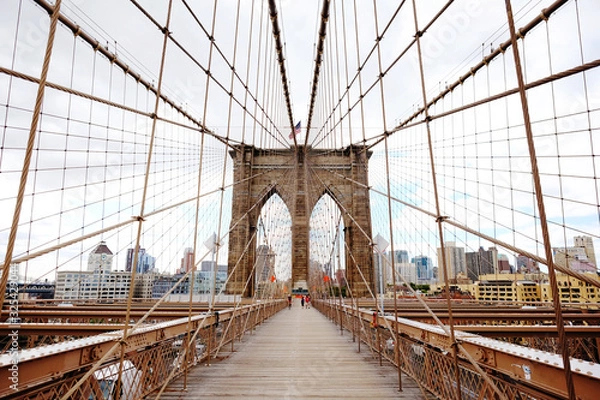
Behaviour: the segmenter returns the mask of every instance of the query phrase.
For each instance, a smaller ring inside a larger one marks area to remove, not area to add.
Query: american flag
[[[295,125],[294,130],[291,134],[290,132],[289,138],[292,139],[298,134],[301,132],[301,121],[300,121]]]

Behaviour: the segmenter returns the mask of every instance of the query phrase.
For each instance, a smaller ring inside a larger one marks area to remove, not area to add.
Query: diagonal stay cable
[[[181,277],[162,298],[155,303],[152,308],[147,311],[127,332],[124,332],[120,340],[115,343],[86,373],[70,390],[62,399],[65,400],[72,394],[99,368],[106,362],[127,339],[151,314],[175,289],[181,283],[190,276],[192,270],[195,270],[202,260],[210,254],[208,250],[201,259],[197,261],[193,268]],[[239,220],[232,224],[228,232],[226,232],[223,238],[218,238],[219,242],[220,242],[244,220],[254,209],[260,205],[264,197],[269,195],[273,185],[270,185],[256,200],[254,204],[239,218]],[[205,315],[202,321],[205,321],[208,315]]]
[[[401,122],[393,129],[389,132],[385,132],[381,135],[388,135],[399,130],[408,125],[423,113],[424,109],[429,109],[439,101],[443,99],[450,94],[459,86],[481,69],[487,66],[491,61],[505,53],[506,50],[512,46],[512,40],[509,38],[495,49],[467,72],[458,78],[456,81],[449,85],[440,93],[435,97],[427,102],[425,106],[418,109],[411,115]],[[548,20],[551,14],[555,12],[570,0],[558,0],[542,10],[540,14],[533,18],[529,23],[518,29],[519,38],[523,38],[538,25]],[[369,149],[381,142],[382,138],[368,147]],[[518,87],[514,91],[505,95],[518,93]],[[422,29],[421,34],[425,33],[427,29]],[[530,83],[525,89],[529,88]],[[431,117],[434,118],[433,114]]]
[[[456,346],[460,351],[469,361],[478,372],[486,381],[491,388],[498,390],[489,377],[484,372],[478,364],[467,351],[465,351],[460,342],[455,340]],[[438,326],[449,336],[451,336],[451,330],[445,325],[439,319],[435,313],[424,301],[420,296],[417,296],[416,292],[409,284],[408,287],[411,290],[417,299],[432,317]],[[358,228],[361,233],[370,240],[372,239],[366,234],[365,229],[359,224],[356,221],[349,211],[338,201],[334,197],[334,199],[342,211],[344,213],[349,217]],[[321,185],[326,186],[324,182],[315,174]],[[402,279],[406,282],[402,276],[398,274]],[[362,277],[362,271],[359,270]],[[394,332],[391,329],[390,327],[390,332]],[[391,261],[385,260],[389,263]],[[500,398],[505,397],[501,395]]]

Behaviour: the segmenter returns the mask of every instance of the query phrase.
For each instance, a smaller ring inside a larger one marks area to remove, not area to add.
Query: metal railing
[[[114,331],[84,338],[20,351],[15,386],[0,385],[0,398],[23,399],[60,399],[75,386],[80,385],[70,397],[74,399],[99,399],[110,398],[133,399],[143,398],[157,391],[175,378],[181,376],[190,368],[200,363],[207,363],[228,344],[233,348],[235,340],[287,306],[284,300],[275,300],[209,313],[194,314],[191,318],[181,318],[135,329],[124,341],[122,330]],[[14,370],[10,354],[2,354],[0,358],[0,381],[10,383]],[[100,359],[116,342],[120,342],[125,361],[120,365],[120,351],[105,360]],[[80,382],[91,369],[96,370],[84,380]]]
[[[336,300],[313,300],[314,307],[324,314],[341,329],[351,332],[359,347],[366,344],[373,356],[397,366],[396,359],[400,359],[401,371],[414,379],[423,391],[442,399],[491,399],[502,398],[498,392],[508,399],[568,399],[561,359],[559,355],[460,331],[457,326],[456,338],[461,350],[458,363],[459,373],[455,372],[456,364],[451,356],[452,342],[442,327],[401,318],[394,322],[394,316],[380,316],[367,309],[341,304]],[[600,364],[573,359],[573,376],[578,399],[597,399],[597,390],[600,386]],[[473,358],[496,387],[496,392],[467,360],[467,355]],[[456,383],[456,376],[460,377],[460,382]],[[398,339],[398,345],[395,340],[396,332]],[[394,353],[399,350],[398,358]]]

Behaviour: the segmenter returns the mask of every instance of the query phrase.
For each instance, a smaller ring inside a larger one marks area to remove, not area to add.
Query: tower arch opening
[[[329,192],[325,192],[316,203],[312,211],[309,224],[309,240],[310,258],[308,287],[311,293],[330,292],[333,285],[345,286],[345,272],[346,258],[344,222],[340,208]]]
[[[255,293],[260,297],[269,296],[275,296],[280,293],[285,285],[291,278],[292,270],[291,255],[292,251],[291,244],[291,236],[292,218],[287,206],[279,194],[275,190],[262,207],[258,216],[256,258],[254,272]]]

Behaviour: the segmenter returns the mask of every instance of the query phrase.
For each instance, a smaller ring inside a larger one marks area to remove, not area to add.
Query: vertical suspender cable
[[[139,251],[145,212],[145,206],[149,183],[149,179],[151,171],[152,159],[157,128],[157,120],[158,111],[161,100],[160,95],[162,88],[164,73],[164,68],[166,57],[166,52],[168,41],[172,7],[172,0],[169,0],[168,8],[165,26],[162,28],[163,38],[163,42],[160,67],[157,85],[157,95],[155,100],[154,109],[152,116],[152,127],[148,152],[142,197],[140,208],[140,214],[137,218],[138,226],[132,266],[131,271],[131,280],[127,302],[126,315],[123,330],[123,335],[121,343],[121,356],[119,366],[119,371],[117,385],[117,397],[119,398],[121,394],[120,390],[122,383],[123,366],[125,358],[125,345],[129,327],[131,311],[132,300],[135,288],[135,281],[137,269],[137,265],[139,261]]]
[[[355,33],[356,51],[357,63],[358,71],[356,75],[358,77],[359,87],[359,94],[360,98],[359,102],[360,106],[360,119],[361,123],[362,143],[366,143],[365,128],[365,117],[364,113],[363,92],[362,78],[360,54],[359,34],[358,29],[358,21],[356,0],[354,0],[354,27]]]
[[[383,80],[384,76],[381,57],[381,41],[383,37],[380,36],[379,29],[376,1],[373,0],[374,17],[374,21],[376,37],[376,42],[379,76],[379,84],[381,100],[381,109],[384,132],[386,132],[384,140],[385,150],[385,168],[387,179],[386,178],[387,203],[389,223],[389,230],[391,258],[391,263],[393,282],[394,304],[394,308],[395,322],[398,318],[398,310],[396,290],[396,275],[394,251],[394,236],[393,217],[391,199],[391,189],[389,175],[390,177],[388,139],[386,117],[384,89],[384,85]],[[398,390],[402,392],[402,372],[398,348],[398,324],[394,323],[394,333],[395,349],[394,354],[397,367],[398,377]],[[384,315],[384,310],[382,307],[381,314]],[[378,279],[384,279],[381,275]],[[379,269],[383,270],[382,265]],[[379,295],[383,296],[384,292]]]
[[[288,114],[291,132],[294,132],[294,122],[289,93],[288,81],[287,76],[284,59],[282,42],[281,41],[281,33],[279,28],[277,8],[275,0],[269,0],[269,8],[273,34],[275,41],[276,50],[280,71],[282,83]],[[296,145],[296,139],[294,134],[293,136],[295,145]]]
[[[310,133],[310,128],[311,126],[318,85],[320,72],[320,68],[322,63],[324,45],[326,34],[327,25],[329,17],[329,12],[330,0],[324,0],[321,12],[321,18],[319,32],[319,40],[317,44],[315,64],[314,72],[312,82],[311,94],[309,104],[309,109],[304,146],[308,146],[308,140]]]
[[[252,43],[254,28],[254,18],[255,0],[252,0],[251,7],[250,21],[248,39],[248,47],[246,64],[246,68],[245,81],[247,85],[250,78],[250,73],[252,49]],[[241,142],[245,144],[246,130],[246,123],[247,113],[243,113],[242,120]],[[247,109],[248,90],[245,90],[243,108]]]
[[[334,25],[333,31],[335,34],[335,39],[334,41],[335,45],[336,75],[337,99],[341,101],[341,91],[340,84],[341,80],[340,61],[340,39],[338,33],[339,32],[337,23],[338,19],[338,15],[335,7],[336,3],[334,1],[333,7],[334,21],[333,19]],[[339,106],[340,127],[339,140],[339,144],[340,148],[344,148],[344,139],[342,117],[342,110]],[[332,120],[332,127],[335,128],[335,124]]]
[[[346,24],[345,9],[344,4],[347,4],[343,1],[341,2],[342,14],[342,19],[343,41],[344,54],[345,78],[346,88],[350,86],[348,78],[349,78],[348,63],[348,54],[346,33]],[[348,110],[348,118],[349,140],[350,145],[353,143],[352,128],[351,107],[350,96],[346,95]]]
[[[201,131],[200,144],[198,158],[197,194],[195,204],[195,212],[193,236],[192,259],[191,263],[192,269],[189,275],[189,301],[187,339],[187,355],[192,345],[191,327],[191,319],[193,296],[193,285],[196,279],[195,277],[196,267],[196,256],[198,249],[198,233],[200,214],[199,215],[202,184],[202,181],[205,136],[204,131]],[[206,105],[208,101],[208,94],[210,83],[210,75],[206,74],[206,83],[203,116],[203,121],[206,121]],[[210,48],[209,59],[207,67],[210,71],[213,47],[213,41],[211,41]],[[187,378],[188,374],[187,368],[185,368],[183,385],[185,390],[187,387]]]
[[[228,142],[230,137],[232,113],[233,101],[233,94],[235,78],[235,66],[237,59],[237,52],[239,32],[240,1],[238,0],[236,16],[233,50],[233,57],[232,64],[234,67],[231,72],[230,91],[228,110],[227,131],[225,140]],[[223,215],[224,190],[228,160],[227,154],[224,154],[223,163],[219,208],[219,216],[217,222],[218,226],[217,241],[214,245],[218,250],[218,245],[221,240],[221,231]],[[216,277],[218,268],[219,252],[217,251],[213,267],[212,282],[214,288],[216,285]],[[211,307],[214,307],[216,290],[212,290]],[[215,3],[215,18],[216,16],[216,1]],[[213,27],[216,25],[216,17]]]
[[[443,234],[443,223],[446,218],[441,216],[439,196],[437,184],[437,178],[435,168],[435,162],[433,152],[433,144],[431,134],[429,111],[428,107],[424,108],[429,156],[431,167],[432,183],[434,194],[437,218],[436,219],[441,247],[442,265],[443,270],[447,305],[448,305],[448,310],[449,332],[452,345],[452,353],[455,363],[456,395],[459,400],[462,398],[462,393],[460,377],[460,366],[458,360],[458,354],[460,346],[455,337],[452,310],[452,303],[450,297],[448,275]],[[427,100],[423,62],[420,39],[423,33],[419,30],[416,5],[416,1],[412,0],[416,42],[417,47],[423,104],[427,106]],[[507,398],[497,387],[489,377],[468,353],[463,352],[468,359],[489,386],[501,399]]]
[[[50,25],[42,68],[36,96],[36,100],[31,121],[28,140],[24,159],[13,218],[7,246],[0,284],[0,308],[3,304],[5,299],[6,288],[10,272],[11,262],[17,235],[18,225],[23,204],[25,190],[35,142],[45,91],[46,84],[53,47],[57,24],[60,11],[61,0],[57,0],[50,17]]]
[[[212,60],[215,46],[214,33],[216,21],[216,17],[217,1],[215,0],[213,4],[212,27],[211,25],[210,39],[209,54],[207,70],[204,104],[203,115],[203,121],[206,121],[208,106],[209,98],[210,80],[212,64]],[[208,338],[207,365],[210,365],[211,356],[211,352],[212,336]],[[211,305],[209,308],[208,312],[211,312],[212,302],[211,298]],[[196,267],[194,263],[194,268]]]
[[[60,400],[66,400],[72,397],[75,392],[95,371],[101,364],[106,359],[111,355],[120,347],[121,349],[121,357],[119,365],[119,378],[116,391],[120,392],[121,378],[123,371],[124,353],[125,349],[124,345],[128,336],[129,330],[129,323],[131,312],[131,302],[135,286],[133,283],[135,278],[139,256],[139,247],[140,243],[145,210],[145,202],[147,194],[149,177],[156,129],[158,108],[161,100],[161,90],[165,59],[166,57],[166,47],[168,40],[169,31],[168,30],[171,16],[172,0],[169,3],[166,23],[162,30],[164,37],[159,76],[156,91],[156,95],[154,113],[152,114],[153,122],[148,152],[148,157],[146,165],[145,179],[140,208],[140,214],[137,218],[138,224],[138,228],[132,268],[131,283],[128,298],[126,312],[126,316],[121,340],[108,350],[94,366],[81,378],[78,381]]]
[[[525,89],[525,83],[519,55],[517,37],[510,0],[505,0],[507,18],[510,32],[521,105],[531,165],[532,174],[540,221],[540,226],[542,233],[550,283],[551,285],[553,303],[555,310],[559,347],[563,360],[563,367],[565,375],[566,387],[570,400],[575,400],[576,396],[572,374],[571,372],[569,348],[565,332],[564,324],[554,265],[544,201],[531,124],[527,97]]]
[[[437,217],[438,233],[440,242],[442,262],[441,260],[444,279],[446,300],[448,309],[448,322],[450,335],[450,339],[452,344],[452,354],[454,361],[454,368],[456,384],[455,388],[456,399],[462,399],[460,376],[460,370],[458,360],[458,353],[456,340],[454,330],[452,310],[452,304],[449,292],[449,284],[447,266],[448,268],[445,252],[445,248],[443,232],[443,219],[440,214],[439,196],[437,189],[437,184],[433,151],[433,147],[430,128],[429,121],[426,122],[427,137],[431,172]],[[419,62],[419,70],[423,103],[427,104],[423,65],[420,42],[420,37],[423,33],[419,31],[417,16],[416,1],[412,0],[414,21],[416,42]],[[426,121],[428,115],[428,108],[424,109]]]

